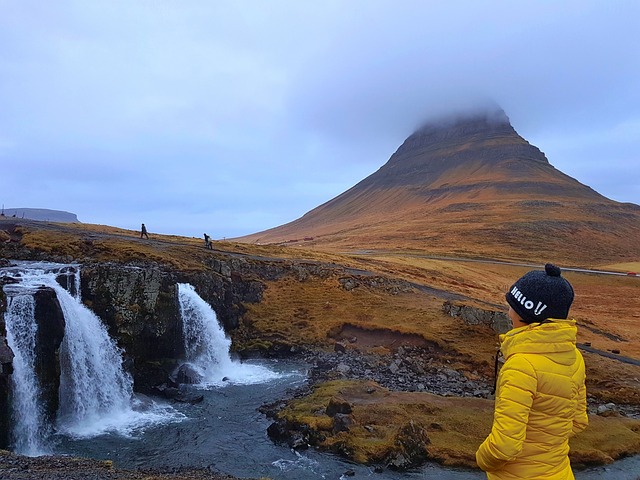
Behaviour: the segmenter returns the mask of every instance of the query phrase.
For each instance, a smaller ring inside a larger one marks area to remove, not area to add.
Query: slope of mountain
[[[10,208],[4,209],[3,207],[1,214],[7,217],[11,217],[24,218],[33,220],[57,222],[62,223],[78,223],[79,221],[76,214],[64,211],[46,209],[26,208]]]
[[[276,243],[308,238],[318,247],[343,250],[374,249],[414,250],[427,253],[508,258],[536,261],[552,260],[584,265],[640,258],[640,206],[610,200],[553,167],[538,148],[530,144],[515,131],[504,112],[498,111],[429,123],[407,138],[383,167],[345,192],[290,223],[238,239],[245,242]]]

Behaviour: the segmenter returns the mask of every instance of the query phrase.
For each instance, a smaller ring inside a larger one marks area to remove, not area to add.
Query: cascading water
[[[32,294],[18,294],[9,298],[8,306],[5,316],[8,343],[14,351],[13,370],[11,377],[12,407],[11,411],[14,427],[11,433],[11,442],[13,450],[24,455],[35,456],[51,453],[44,442],[50,432],[46,424],[41,406],[41,392],[39,383],[35,373],[35,354],[37,327],[35,319],[35,302]]]
[[[140,427],[183,419],[173,408],[149,402],[143,407],[133,394],[132,379],[123,367],[122,353],[111,338],[99,318],[80,302],[79,270],[56,264],[22,264],[5,270],[4,274],[12,277],[19,282],[5,286],[9,306],[6,318],[9,345],[16,355],[12,380],[13,430],[12,435],[15,452],[31,455],[48,453],[50,427],[46,423],[39,400],[40,393],[35,367],[36,332],[37,326],[34,317],[34,293],[43,286],[52,289],[55,293],[65,318],[65,333],[59,350],[60,372],[59,406],[55,428],[58,433],[76,438],[91,437],[110,432],[128,435]],[[66,283],[74,294],[61,287],[57,280],[61,276],[66,278]]]
[[[131,377],[123,370],[121,352],[109,336],[104,326],[98,317],[54,281],[48,283],[55,291],[66,321],[65,334],[60,349],[61,375],[60,380],[60,406],[58,414],[58,429],[77,435],[89,435],[119,427],[130,413],[133,394]]]
[[[248,384],[266,382],[278,377],[278,374],[262,366],[238,362],[231,359],[229,353],[231,342],[226,336],[217,319],[215,312],[208,303],[199,296],[192,285],[184,283],[178,283],[178,292],[180,311],[183,324],[183,333],[186,356],[186,361],[193,366],[202,377],[202,383],[209,385],[221,385],[227,382],[241,384]]]

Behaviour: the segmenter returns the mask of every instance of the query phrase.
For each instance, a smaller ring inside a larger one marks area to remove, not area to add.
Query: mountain
[[[79,223],[79,221],[76,214],[64,211],[46,209],[24,208],[9,208],[7,209],[3,208],[0,214],[9,217],[25,218],[35,220],[63,223]]]
[[[244,242],[277,243],[303,239],[319,247],[346,250],[375,249],[397,249],[462,256],[483,256],[538,261],[554,260],[583,265],[640,258],[640,206],[613,201],[553,167],[544,154],[517,133],[504,112],[499,110],[448,118],[428,123],[408,137],[380,169],[340,195],[312,210],[293,222],[239,239]]]

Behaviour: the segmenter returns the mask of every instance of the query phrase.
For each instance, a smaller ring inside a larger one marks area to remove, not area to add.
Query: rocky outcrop
[[[60,372],[59,357],[59,349],[64,337],[65,321],[63,312],[54,290],[46,287],[40,289],[34,294],[35,304],[34,314],[37,327],[37,332],[35,366],[36,374],[40,382],[44,413],[51,420],[55,418],[59,403]]]
[[[497,333],[504,333],[511,329],[511,322],[506,313],[492,310],[485,310],[467,305],[455,304],[448,301],[443,303],[443,311],[452,317],[460,317],[467,325],[485,325],[490,327]]]
[[[106,264],[98,264],[82,268],[81,274],[81,290],[84,303],[105,322],[111,335],[125,352],[126,358],[125,364],[132,370],[135,389],[148,387],[164,382],[169,372],[175,367],[175,360],[183,355],[182,337],[176,289],[175,276],[156,267],[142,267],[130,265]]]

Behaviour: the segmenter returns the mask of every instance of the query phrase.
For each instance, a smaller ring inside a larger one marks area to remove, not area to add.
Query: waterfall
[[[215,313],[211,307],[197,294],[192,286],[188,284],[178,284],[180,309],[183,326],[183,336],[186,355],[186,360],[200,369],[206,378],[212,378],[214,372],[227,370],[231,362],[228,352],[231,344],[224,331],[219,324]]]
[[[39,398],[39,387],[35,369],[35,349],[37,325],[34,318],[34,293],[43,286],[54,289],[65,319],[65,333],[59,350],[60,372],[59,403],[55,428],[57,433],[76,438],[86,438],[108,433],[131,435],[134,430],[153,424],[180,420],[185,417],[170,407],[147,401],[144,406],[134,395],[132,378],[123,368],[122,352],[111,338],[101,320],[80,302],[79,267],[71,271],[76,276],[70,277],[70,266],[56,264],[24,264],[0,270],[0,275],[10,276],[18,281],[4,287],[9,306],[6,318],[9,345],[15,354],[12,382],[12,403],[14,415],[12,422],[12,437],[16,452],[35,455],[45,453],[48,435],[51,429],[46,423]],[[57,282],[61,274],[66,277],[66,285],[73,291],[73,295]]]
[[[122,353],[109,336],[105,327],[97,316],[63,288],[54,282],[49,284],[55,291],[66,321],[65,334],[60,349],[61,375],[60,380],[60,405],[58,415],[58,427],[71,433],[81,435],[116,427],[124,413],[125,417],[130,410],[133,394],[131,377],[124,371],[122,364]]]
[[[40,386],[35,374],[35,354],[37,327],[35,319],[35,302],[32,294],[18,294],[10,298],[5,317],[8,342],[15,354],[13,362],[13,373],[11,377],[11,416],[13,420],[14,427],[11,433],[11,443],[14,451],[23,455],[34,456],[50,453],[46,445],[46,439],[50,432],[45,422],[44,413],[41,407],[41,393]]]
[[[231,344],[218,320],[215,312],[209,304],[198,295],[192,285],[184,283],[178,283],[178,296],[183,329],[183,337],[186,356],[185,360],[202,376],[204,385],[222,385],[227,381],[232,383],[247,384],[266,382],[278,377],[278,374],[262,366],[233,361],[229,354]]]

